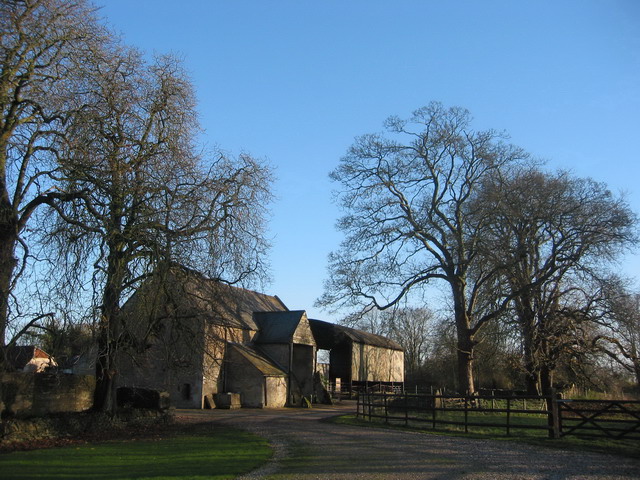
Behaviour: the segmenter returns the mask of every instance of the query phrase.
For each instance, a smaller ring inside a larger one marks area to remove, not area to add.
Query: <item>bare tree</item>
[[[397,310],[390,321],[390,328],[392,337],[405,349],[405,362],[406,372],[409,377],[415,377],[422,367],[426,358],[429,340],[431,336],[431,329],[433,328],[434,314],[427,308],[424,307],[420,308],[405,308]]]
[[[340,249],[330,256],[330,279],[326,283],[325,293],[318,303],[326,306],[386,309],[435,280],[446,282],[451,292],[457,336],[458,389],[474,393],[472,362],[476,334],[481,327],[497,315],[496,311],[476,315],[476,302],[483,285],[495,276],[495,272],[478,270],[473,280],[468,273],[476,260],[478,242],[484,231],[485,219],[477,213],[469,210],[477,190],[485,179],[528,158],[526,152],[504,142],[505,136],[495,131],[472,131],[470,114],[462,108],[444,108],[440,103],[433,103],[415,112],[408,122],[392,116],[386,123],[388,136],[375,134],[359,137],[330,177],[344,186],[339,198],[346,213],[337,226],[347,235]],[[506,301],[499,308],[506,308]]]
[[[476,200],[478,209],[488,211],[484,218],[490,219],[480,243],[483,266],[503,271],[493,295],[499,298],[512,298],[524,348],[524,359],[528,390],[533,393],[541,389],[546,392],[551,386],[552,373],[559,357],[577,345],[584,345],[584,330],[587,320],[597,314],[597,299],[591,290],[592,278],[596,278],[624,248],[635,241],[635,217],[624,200],[613,196],[604,185],[589,179],[574,178],[565,172],[551,174],[535,169],[526,169],[488,179]]]
[[[58,219],[49,237],[67,263],[71,281],[80,281],[91,275],[95,294],[94,305],[99,313],[99,355],[97,365],[96,409],[113,410],[115,396],[114,383],[116,356],[131,340],[125,318],[119,315],[121,306],[135,288],[154,271],[176,260],[229,282],[247,281],[266,274],[264,256],[267,246],[264,235],[266,211],[270,198],[270,169],[246,154],[236,158],[220,154],[206,163],[195,150],[194,139],[198,129],[192,86],[179,61],[171,56],[158,57],[151,65],[146,63],[138,51],[118,45],[110,45],[107,49],[95,50],[85,72],[86,95],[77,98],[81,104],[70,128],[73,140],[68,142],[61,170],[66,192],[73,194],[74,201],[53,205]]]
[[[0,5],[0,56],[1,60],[0,85],[0,347],[4,346],[7,327],[11,317],[12,293],[29,260],[29,238],[24,234],[34,214],[42,205],[66,199],[68,195],[57,190],[55,181],[61,144],[67,136],[68,121],[74,112],[70,102],[77,91],[76,74],[88,50],[105,40],[104,33],[97,23],[90,7],[84,0],[31,0],[15,1],[1,0]]]
[[[606,314],[598,319],[599,331],[593,337],[593,345],[620,365],[635,378],[636,386],[640,391],[640,293],[632,292],[618,279],[614,279],[606,283],[605,294]]]

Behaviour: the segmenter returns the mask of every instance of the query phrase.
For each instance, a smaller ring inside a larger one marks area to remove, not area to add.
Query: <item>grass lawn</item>
[[[259,467],[271,457],[271,450],[266,440],[244,431],[227,428],[220,428],[210,435],[179,435],[157,440],[112,441],[98,444],[86,444],[67,447],[0,454],[0,476],[3,480],[16,479],[203,479],[230,479]]]

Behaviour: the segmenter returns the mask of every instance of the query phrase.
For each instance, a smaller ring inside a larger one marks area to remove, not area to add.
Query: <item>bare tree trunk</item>
[[[116,406],[115,399],[115,379],[116,371],[115,367],[116,343],[113,334],[113,312],[107,312],[108,308],[104,308],[104,312],[101,321],[102,323],[98,340],[98,357],[96,363],[96,387],[94,397],[94,409],[99,411],[110,412],[114,411]]]
[[[519,313],[522,336],[524,358],[523,358],[525,373],[525,384],[528,395],[538,395],[541,393],[538,387],[539,369],[537,366],[538,363],[535,357],[534,334],[534,330],[531,319],[523,312]]]
[[[0,238],[0,348],[5,347],[5,338],[8,319],[8,302],[11,279],[15,265],[15,261],[13,257],[13,249],[10,245],[10,241]],[[2,356],[0,356],[0,362],[2,362]]]
[[[116,405],[115,378],[117,374],[116,365],[116,357],[118,348],[116,327],[117,323],[115,312],[113,305],[103,305],[102,325],[98,341],[98,358],[96,364],[96,388],[94,398],[94,409],[106,412],[114,412]]]
[[[552,391],[553,383],[553,370],[549,365],[543,364],[540,369],[540,388],[543,395],[548,395]]]
[[[520,297],[515,298],[515,308],[519,325],[523,351],[523,364],[525,372],[525,386],[528,395],[537,395],[541,394],[539,387],[539,362],[536,356],[535,333],[535,314],[532,305],[532,299],[528,292],[524,292]],[[517,289],[519,284],[515,279],[512,283],[512,289]]]
[[[118,352],[118,345],[120,333],[119,324],[119,314],[125,270],[125,262],[122,244],[114,240],[109,247],[110,253],[108,260],[107,278],[103,298],[101,328],[99,339],[99,355],[96,365],[96,389],[94,397],[94,409],[106,412],[113,412],[117,407],[116,394],[116,384],[117,368],[116,359]]]
[[[94,404],[93,408],[98,411],[110,412],[114,410],[114,405],[112,401],[113,395],[112,396],[113,384],[112,371],[110,361],[112,356],[109,350],[108,341],[102,340],[102,333],[99,340],[100,348],[96,364],[96,386],[94,394]]]
[[[451,282],[454,304],[454,310],[457,334],[457,374],[458,388],[460,393],[467,393],[471,395],[475,393],[473,369],[473,351],[475,344],[473,340],[472,332],[469,317],[466,310],[465,292],[463,282],[457,279]]]
[[[532,395],[538,395],[541,393],[538,388],[539,384],[539,378],[537,370],[535,364],[532,360],[530,355],[527,354],[527,347],[525,344],[525,356],[524,360],[525,378],[525,386],[527,394]]]
[[[8,323],[9,305],[9,299],[12,279],[17,262],[14,255],[16,246],[18,240],[16,222],[14,218],[14,212],[9,204],[8,199],[4,198],[0,200],[0,348],[5,346],[5,337]],[[0,363],[2,363],[4,356],[0,354]]]
[[[472,396],[475,392],[473,369],[473,342],[468,337],[463,334],[458,336],[457,355],[458,364],[457,369],[459,389],[460,393],[467,393]]]

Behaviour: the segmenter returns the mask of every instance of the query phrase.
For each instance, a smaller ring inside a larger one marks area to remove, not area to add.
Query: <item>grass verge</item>
[[[67,447],[9,453],[0,455],[0,475],[4,480],[15,479],[209,479],[230,479],[259,467],[271,457],[271,449],[265,439],[241,430],[226,428],[218,428],[209,435],[177,435],[166,438],[124,441],[120,440],[96,444],[87,444]]]
[[[617,455],[634,458],[640,458],[640,442],[636,440],[615,439],[606,437],[598,438],[574,436],[569,436],[558,439],[551,439],[540,435],[534,436],[528,435],[522,431],[518,431],[509,436],[503,433],[497,433],[491,429],[476,429],[471,433],[466,433],[454,430],[425,428],[384,423],[384,420],[376,421],[370,421],[358,418],[354,415],[344,415],[327,420],[335,423],[361,427],[386,428],[411,431],[434,435],[445,435],[471,438],[490,439],[509,442],[523,443],[557,449],[587,451]]]

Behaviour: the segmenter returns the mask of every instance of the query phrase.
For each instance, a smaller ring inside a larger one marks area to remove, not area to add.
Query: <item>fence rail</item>
[[[537,431],[539,435],[546,433],[551,438],[558,438],[569,435],[620,437],[640,440],[640,401],[583,401],[558,399],[557,395],[541,396],[518,395],[514,396],[468,396],[429,394],[411,394],[363,393],[358,396],[357,417],[365,419],[412,426],[430,427],[434,430],[452,428],[468,433],[472,430],[482,430],[502,431],[510,436],[516,432]]]

